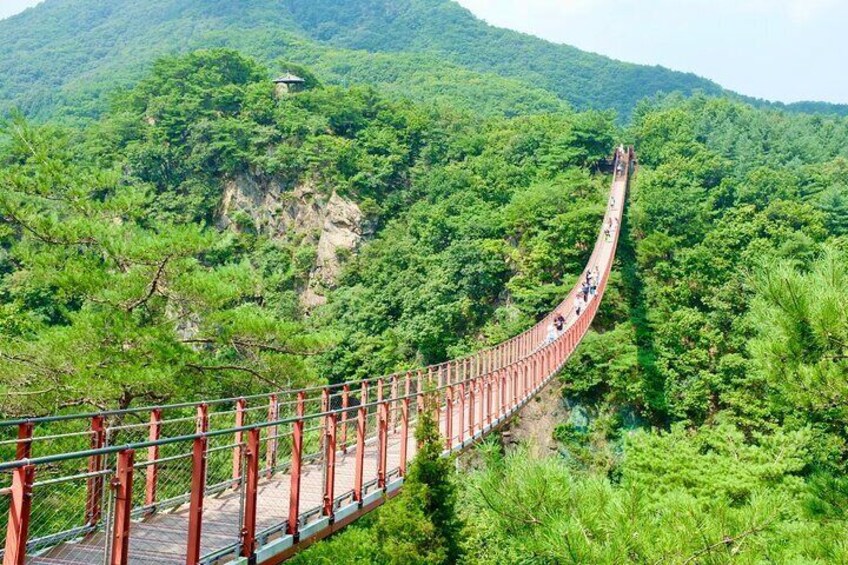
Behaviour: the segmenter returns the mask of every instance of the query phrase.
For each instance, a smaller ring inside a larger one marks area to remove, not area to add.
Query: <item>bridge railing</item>
[[[0,465],[0,515],[9,517],[3,553],[4,565],[24,563],[25,556],[48,563],[128,562],[130,552],[135,560],[184,560],[188,563],[210,563],[251,556],[259,548],[284,548],[363,511],[398,486],[417,448],[411,434],[421,409],[434,410],[447,451],[462,449],[515,412],[559,370],[587,332],[605,291],[612,262],[610,248],[595,298],[553,342],[535,328],[501,345],[458,360],[353,383],[304,389],[284,394],[177,405],[124,413],[110,421],[117,413],[99,413],[76,419],[63,416],[43,423],[87,421],[86,429],[39,435],[31,433],[38,421],[24,420],[8,424],[22,435],[13,441],[16,459]],[[597,264],[604,237],[602,229],[587,269]],[[54,452],[33,453],[33,446],[56,444]],[[88,449],[64,448],[82,439]],[[621,215],[609,208],[604,220]]]
[[[359,386],[362,380],[330,385],[280,391],[273,393],[211,400],[207,401],[100,411],[91,413],[25,418],[0,421],[0,457],[6,458],[13,453],[37,456],[136,442],[153,437],[177,437],[199,427],[205,413],[210,429],[225,429],[241,423],[272,419],[279,414],[291,414],[296,397],[301,393],[305,393],[309,410],[315,410],[324,400],[324,393],[329,390],[331,405],[341,407],[349,395],[350,386]],[[544,331],[551,319],[546,317],[531,328],[506,342],[474,353],[462,358],[426,367],[411,370],[416,376],[423,375],[429,380],[457,380],[461,375],[480,374],[502,368],[529,354],[544,338]],[[380,379],[389,382],[402,380],[410,371],[400,371],[393,374],[365,379],[372,384]]]

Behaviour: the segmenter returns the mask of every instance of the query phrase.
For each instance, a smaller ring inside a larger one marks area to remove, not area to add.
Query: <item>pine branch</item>
[[[539,526],[543,522],[531,513],[530,510],[513,499],[511,506],[515,507],[522,511],[525,515],[524,517],[519,516],[500,509],[487,497],[482,487],[476,486],[475,489],[489,508],[494,512],[502,517],[515,521],[520,522],[528,526]],[[505,496],[507,493],[500,493]]]
[[[4,392],[5,396],[19,397],[38,396],[47,394],[55,391],[57,389],[54,387],[49,387],[51,388],[41,390],[33,391],[8,391]]]
[[[167,264],[173,256],[168,254],[160,263],[154,276],[145,295],[129,305],[125,309],[129,314],[137,308],[147,303],[157,292]]]
[[[234,339],[228,341],[228,344],[236,348],[240,347],[270,351],[278,353],[291,355],[312,356],[319,355],[323,351],[300,351],[287,347],[268,343],[249,340]],[[213,345],[222,343],[212,338],[188,338],[180,341],[186,344],[200,344]]]
[[[745,531],[735,536],[725,536],[722,540],[706,546],[693,554],[681,564],[686,565],[695,561],[701,556],[712,552],[717,549],[724,547],[729,547],[741,540],[745,538],[765,530],[774,522],[775,518],[773,518],[760,525]]]
[[[49,245],[68,247],[83,245],[88,246],[96,245],[98,242],[94,237],[86,237],[78,239],[65,240],[56,238],[46,234],[42,233],[38,230],[25,222],[8,206],[5,206],[4,220],[12,224],[16,224],[29,233],[38,240]]]
[[[234,371],[245,372],[266,383],[278,389],[284,388],[280,384],[257,371],[248,367],[236,365],[222,365],[212,366],[193,364],[186,364],[186,367],[192,369],[202,372],[207,371]]]
[[[11,355],[0,351],[0,358],[17,363],[29,366],[49,374],[56,374],[69,376],[74,374],[74,371],[52,367],[39,363],[34,359],[17,355]]]

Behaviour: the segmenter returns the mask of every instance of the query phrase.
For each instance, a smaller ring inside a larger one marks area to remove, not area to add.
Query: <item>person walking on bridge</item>
[[[562,333],[564,329],[565,323],[565,318],[561,313],[557,312],[553,322],[556,329],[558,335]]]
[[[557,337],[556,327],[554,322],[551,322],[548,326],[547,331],[547,335],[544,344],[546,345],[551,343],[555,341]]]

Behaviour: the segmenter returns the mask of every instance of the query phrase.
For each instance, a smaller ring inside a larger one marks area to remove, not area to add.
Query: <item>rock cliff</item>
[[[225,182],[218,223],[220,228],[241,231],[248,230],[294,245],[315,247],[316,257],[306,285],[301,289],[301,303],[308,310],[325,302],[324,290],[334,287],[345,257],[356,251],[363,238],[370,234],[364,215],[356,202],[340,195],[334,191],[328,195],[320,191],[311,183],[305,181],[291,190],[273,178],[263,178],[245,174],[230,179]]]

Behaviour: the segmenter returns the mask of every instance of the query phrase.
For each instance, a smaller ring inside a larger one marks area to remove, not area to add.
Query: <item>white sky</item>
[[[714,80],[723,86],[744,94],[780,101],[819,100],[848,104],[848,49],[844,37],[848,28],[848,0],[457,0],[493,25],[515,29],[623,60],[651,65],[658,64],[677,70],[690,71]]]
[[[817,100],[848,103],[848,46],[842,38],[848,28],[848,0],[457,0],[463,5],[494,25],[518,30],[623,60],[646,64],[658,64],[678,70],[689,71],[714,80],[723,86],[745,94],[780,101]],[[12,15],[42,0],[0,0],[0,19]]]
[[[15,14],[23,10],[28,7],[33,6],[44,0],[0,0],[0,20]]]

